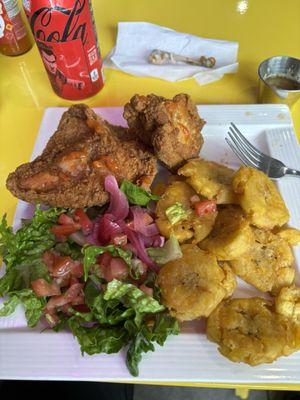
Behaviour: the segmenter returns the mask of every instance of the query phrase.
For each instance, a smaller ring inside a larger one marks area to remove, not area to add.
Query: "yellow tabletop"
[[[95,96],[85,101],[90,106],[122,106],[135,93],[145,94],[154,93],[168,97],[183,92],[190,94],[197,104],[256,103],[258,84],[257,67],[262,60],[275,55],[287,55],[300,58],[300,26],[299,22],[300,0],[183,0],[94,0],[93,5],[99,40],[102,53],[104,57],[115,43],[117,23],[121,21],[148,21],[181,31],[205,37],[239,42],[239,50],[238,59],[240,64],[238,73],[227,75],[217,82],[201,87],[192,80],[182,82],[172,83],[150,78],[138,78],[115,70],[105,70],[106,83],[104,89]],[[45,107],[54,106],[68,106],[72,103],[58,97],[52,91],[45,71],[35,46],[27,53],[18,57],[0,57],[0,213],[7,212],[10,220],[13,216],[17,200],[6,190],[5,183],[8,173],[30,158],[35,139]],[[294,107],[292,114],[296,130],[300,133],[300,103]],[[283,384],[274,387],[284,388]],[[287,388],[298,388],[291,385]],[[257,388],[262,386],[252,385]]]

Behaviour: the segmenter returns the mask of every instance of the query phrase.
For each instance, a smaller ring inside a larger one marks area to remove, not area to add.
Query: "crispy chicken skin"
[[[175,169],[189,159],[198,156],[203,143],[203,138],[200,131],[206,122],[199,117],[196,107],[189,96],[185,94],[178,94],[171,100],[151,94],[147,96],[136,95],[131,98],[130,102],[125,105],[124,112],[124,117],[127,121],[131,132],[153,149],[154,153],[168,168]]]
[[[33,161],[20,166],[8,176],[7,187],[13,195],[30,203],[41,203],[53,206],[76,208],[104,204],[108,199],[108,195],[104,190],[103,182],[106,175],[113,174],[120,183],[124,178],[149,188],[156,173],[156,159],[145,147],[142,143],[129,138],[128,131],[124,128],[111,125],[99,117],[86,105],[80,104],[73,106],[63,114],[57,130],[50,139],[42,154]]]

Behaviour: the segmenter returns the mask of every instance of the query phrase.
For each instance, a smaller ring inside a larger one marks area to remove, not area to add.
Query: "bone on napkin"
[[[120,22],[118,25],[118,33],[116,45],[109,53],[104,61],[104,66],[109,68],[118,69],[130,74],[143,77],[153,77],[173,82],[186,79],[193,78],[201,85],[218,80],[226,73],[233,73],[237,71],[238,65],[237,59],[238,47],[238,43],[220,40],[207,39],[184,33],[178,32],[168,28],[145,22]],[[158,65],[149,64],[147,59],[150,53],[154,49],[158,49],[175,53],[180,55],[194,58],[198,58],[203,55],[207,57],[213,57],[217,60],[213,68],[208,68],[180,63],[176,64]]]

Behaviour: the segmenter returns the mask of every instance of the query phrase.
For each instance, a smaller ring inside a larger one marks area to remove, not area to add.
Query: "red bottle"
[[[0,52],[5,55],[14,56],[22,54],[29,50],[32,46],[27,29],[22,19],[20,8],[17,0],[0,0]]]
[[[73,100],[79,100],[96,94],[103,86],[102,60],[98,44],[90,0],[23,0],[23,6],[28,19],[53,89],[57,95],[66,99]]]

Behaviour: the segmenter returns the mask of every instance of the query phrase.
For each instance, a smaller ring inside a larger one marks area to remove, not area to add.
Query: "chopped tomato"
[[[83,264],[81,262],[77,260],[78,261],[73,261],[71,269],[71,274],[73,277],[80,278],[83,274]]]
[[[74,213],[75,218],[76,222],[78,222],[84,234],[88,234],[91,232],[93,225],[92,221],[90,219],[83,209],[76,209]]]
[[[152,288],[145,286],[147,285],[141,284],[143,285],[140,285],[139,289],[143,291],[146,294],[152,297],[153,297],[153,290]]]
[[[49,283],[44,279],[41,278],[31,282],[31,286],[37,297],[52,296],[60,295],[61,292],[59,287],[55,282],[51,283]]]
[[[63,225],[67,225],[69,224],[74,225],[74,221],[71,217],[66,214],[63,213],[62,215],[61,213],[58,219],[58,223]]]
[[[64,225],[53,225],[50,229],[50,230],[58,239],[62,239],[74,233],[80,229],[77,224],[66,224]]]
[[[118,257],[114,258],[112,258],[110,264],[106,269],[104,274],[104,278],[109,282],[113,280],[114,279],[122,280],[127,277],[128,273],[128,267],[124,260]]]
[[[101,255],[97,257],[97,260],[98,264],[104,267],[108,267],[110,264],[110,262],[112,258],[111,254],[108,252],[106,252]]]
[[[53,225],[50,229],[51,232],[55,234],[57,240],[61,241],[65,241],[67,237],[68,236],[76,232],[81,228],[80,224],[75,222],[71,217],[66,214],[61,214],[58,219],[58,221],[59,225]]]
[[[69,256],[64,256],[66,257],[57,257],[57,259],[53,267],[51,275],[56,278],[68,278],[71,276],[78,278],[80,278],[83,274],[83,266],[81,262],[77,260],[76,261],[72,260]]]
[[[195,211],[198,216],[200,217],[204,216],[208,214],[214,213],[217,211],[217,207],[215,202],[210,200],[203,200],[205,201],[201,201],[194,204]]]
[[[73,261],[72,260],[69,256],[64,256],[66,257],[59,257],[53,267],[52,276],[58,278],[66,277],[66,276],[70,275]]]
[[[46,308],[46,312],[52,314],[55,309],[56,308],[61,307],[69,303],[72,304],[83,304],[84,302],[84,296],[83,291],[82,289],[83,285],[78,283],[75,283],[67,289],[65,293],[61,295],[52,297],[50,299],[47,303]]]
[[[56,278],[53,279],[53,280],[60,288],[64,288],[70,286],[70,277],[69,275],[65,275],[67,276]]]
[[[64,297],[73,304],[73,303],[75,300],[77,301],[78,296],[82,297],[83,295],[83,285],[79,283],[75,283],[67,289],[68,290],[64,293]],[[76,302],[76,304],[80,304],[78,303]]]
[[[54,265],[59,257],[58,254],[53,251],[49,250],[48,250],[44,252],[42,258],[43,262],[45,263],[47,267],[49,272],[51,273],[53,270]]]

